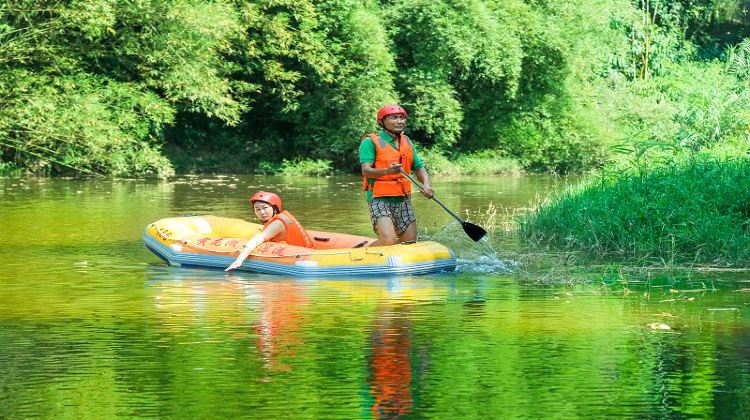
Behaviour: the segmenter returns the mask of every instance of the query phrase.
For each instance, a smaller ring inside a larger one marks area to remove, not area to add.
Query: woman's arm
[[[250,254],[253,250],[266,241],[275,237],[284,232],[285,232],[285,226],[281,221],[277,220],[269,225],[256,235],[245,243],[242,250],[234,262],[227,267],[224,271],[228,272],[241,266],[244,261]]]

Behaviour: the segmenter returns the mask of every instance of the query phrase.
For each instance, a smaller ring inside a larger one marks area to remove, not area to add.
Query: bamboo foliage
[[[695,151],[738,138],[744,123],[745,87],[736,83],[745,76],[738,53],[732,58],[737,64],[710,78],[701,77],[703,55],[726,62],[721,53],[729,25],[739,37],[747,32],[740,10],[745,1],[582,0],[510,1],[486,0],[364,0],[141,1],[75,0],[70,2],[9,0],[0,5],[0,165],[4,174],[19,170],[52,175],[74,171],[121,175],[169,175],[176,170],[253,172],[280,169],[284,161],[328,161],[335,170],[356,171],[358,139],[376,128],[373,115],[382,104],[399,102],[410,112],[409,134],[438,161],[485,153],[514,161],[530,171],[577,172],[603,167],[612,157],[609,145],[637,141],[667,141]],[[686,84],[701,85],[726,101],[709,102]]]

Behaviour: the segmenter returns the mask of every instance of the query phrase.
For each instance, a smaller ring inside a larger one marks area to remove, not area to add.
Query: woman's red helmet
[[[382,124],[382,119],[389,115],[403,115],[405,118],[408,114],[403,108],[398,105],[388,105],[382,107],[378,110],[377,117],[377,124],[380,125]]]
[[[249,200],[251,205],[256,201],[260,201],[265,202],[272,206],[276,208],[277,212],[282,212],[282,202],[280,198],[277,194],[269,192],[265,192],[261,191],[254,194]]]

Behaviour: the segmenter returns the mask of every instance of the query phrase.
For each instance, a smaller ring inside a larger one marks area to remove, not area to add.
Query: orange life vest
[[[391,163],[401,163],[404,172],[411,174],[414,155],[411,141],[404,133],[400,134],[399,143],[399,149],[397,150],[389,143],[383,139],[376,133],[369,133],[363,137],[363,141],[369,137],[376,148],[376,157],[373,167],[376,169],[388,168]],[[371,187],[373,190],[373,197],[400,196],[408,196],[411,192],[411,185],[409,180],[401,174],[389,174],[376,178],[372,187],[368,181],[368,177],[364,177],[363,184],[363,191],[368,191]]]
[[[264,223],[264,228],[277,219],[284,224],[286,233],[283,237],[275,237],[271,239],[271,241],[278,242],[285,242],[290,245],[306,247],[307,248],[314,248],[314,242],[312,238],[304,229],[294,216],[286,210],[277,214]]]

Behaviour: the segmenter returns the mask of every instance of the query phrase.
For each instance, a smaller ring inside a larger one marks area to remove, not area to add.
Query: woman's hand
[[[265,241],[265,237],[261,234],[257,234],[252,238],[245,243],[240,253],[233,263],[223,271],[228,272],[241,266],[244,261],[249,255],[252,251]],[[278,223],[282,223],[280,222],[276,221],[271,224]]]
[[[228,272],[241,266],[243,261],[237,260],[235,260],[235,261],[223,271]]]

